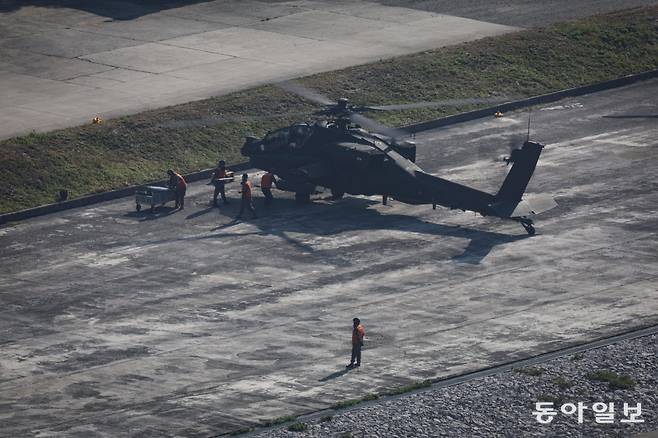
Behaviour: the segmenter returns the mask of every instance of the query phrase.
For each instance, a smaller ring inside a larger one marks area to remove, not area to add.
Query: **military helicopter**
[[[364,106],[353,106],[344,98],[334,102],[314,91],[292,82],[279,85],[314,102],[326,105],[325,109],[316,113],[324,118],[312,122],[300,123],[268,132],[263,138],[247,137],[241,151],[253,167],[273,172],[278,177],[277,188],[294,193],[298,203],[307,203],[318,186],[330,189],[333,199],[339,199],[346,193],[354,195],[381,195],[385,205],[389,197],[408,204],[431,204],[435,210],[437,204],[452,209],[470,210],[481,214],[519,222],[529,235],[534,235],[533,216],[556,206],[552,199],[533,206],[522,198],[544,146],[536,142],[526,140],[520,149],[514,149],[505,161],[512,166],[497,194],[491,194],[429,174],[415,164],[416,146],[412,141],[400,139],[406,134],[384,126],[360,114],[361,112],[437,105],[445,103],[426,103],[372,107]]]

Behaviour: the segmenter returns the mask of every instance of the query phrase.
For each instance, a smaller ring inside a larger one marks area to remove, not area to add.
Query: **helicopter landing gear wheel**
[[[336,189],[331,189],[332,200],[336,200],[340,199],[344,196],[344,192]]]
[[[536,231],[534,227],[531,223],[522,222],[522,224],[528,234],[528,235],[533,236],[536,234]]]
[[[297,203],[301,205],[310,203],[310,194],[308,193],[295,193],[295,199]]]

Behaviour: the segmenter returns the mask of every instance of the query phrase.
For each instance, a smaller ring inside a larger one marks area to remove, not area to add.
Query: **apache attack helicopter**
[[[308,202],[318,186],[330,189],[333,199],[339,199],[346,193],[357,195],[381,195],[385,205],[389,197],[408,204],[431,204],[435,209],[437,204],[452,209],[470,210],[481,214],[519,222],[531,236],[535,234],[532,217],[557,205],[550,199],[533,206],[522,198],[544,146],[536,142],[526,140],[520,149],[514,149],[505,161],[512,166],[497,194],[491,194],[429,174],[415,164],[416,146],[412,141],[400,140],[400,131],[385,127],[364,116],[359,112],[429,106],[438,106],[437,102],[405,105],[371,106],[351,106],[346,98],[335,102],[298,84],[286,83],[281,87],[328,107],[316,114],[325,118],[309,123],[301,123],[268,132],[263,138],[247,137],[241,151],[253,167],[273,172],[278,177],[277,188],[295,193],[296,200],[301,203]]]

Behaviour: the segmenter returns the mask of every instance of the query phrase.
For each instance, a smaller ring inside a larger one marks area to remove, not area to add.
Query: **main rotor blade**
[[[332,105],[336,105],[336,103],[326,96],[314,90],[308,88],[298,83],[290,81],[275,84],[280,88],[284,90],[298,95],[304,98],[313,102],[328,106]]]
[[[254,121],[262,121],[273,120],[279,118],[308,116],[308,112],[299,111],[277,114],[273,114],[258,116],[226,116],[216,115],[196,118],[194,119],[172,120],[159,124],[158,127],[169,129],[184,129],[210,127],[224,124],[249,122]]]
[[[365,109],[369,109],[377,111],[406,110],[409,109],[432,108],[450,106],[455,106],[479,104],[484,104],[482,103],[491,104],[501,103],[511,100],[506,97],[492,97],[490,98],[475,98],[453,99],[449,99],[437,101],[411,103],[407,104],[398,104],[375,106],[366,106]]]
[[[360,114],[353,113],[348,116],[353,122],[361,126],[370,131],[384,135],[393,138],[399,138],[404,137],[409,135],[407,132],[397,129],[385,126],[375,121]]]

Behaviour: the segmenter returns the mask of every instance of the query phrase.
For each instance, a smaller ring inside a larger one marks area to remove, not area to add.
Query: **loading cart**
[[[172,190],[166,187],[156,186],[144,186],[137,189],[135,193],[136,211],[141,211],[143,205],[150,205],[150,211],[153,212],[156,206],[163,206],[168,202],[175,201],[175,190]]]

